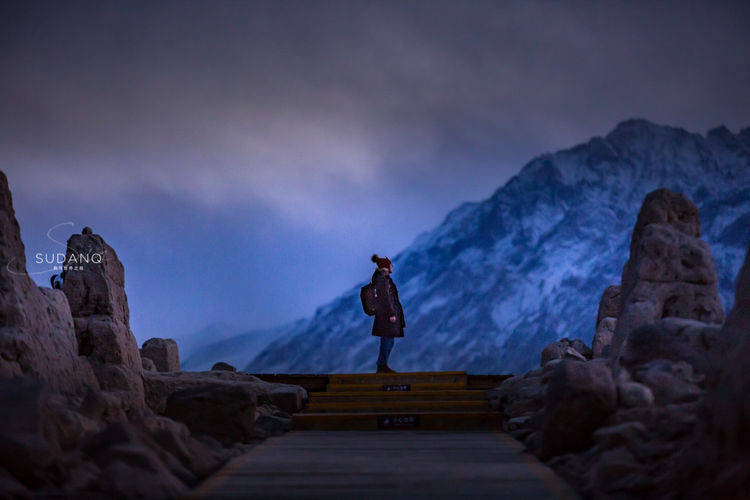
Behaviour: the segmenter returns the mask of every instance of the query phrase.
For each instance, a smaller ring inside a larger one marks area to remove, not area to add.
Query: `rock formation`
[[[307,395],[301,387],[267,383],[247,375],[223,371],[200,373],[158,373],[150,358],[141,358],[129,324],[129,311],[124,289],[124,269],[113,249],[89,228],[69,239],[66,260],[67,269],[62,291],[36,287],[26,272],[24,250],[5,175],[0,171],[0,497],[26,497],[179,498],[228,459],[246,450],[242,442],[289,429],[289,414],[300,409]],[[149,402],[155,397],[162,409],[154,412],[145,400],[143,373],[149,378]],[[219,409],[226,420],[216,421]],[[178,421],[156,413],[175,415]]]
[[[105,390],[118,392],[127,411],[143,410],[142,363],[135,338],[129,327],[129,308],[124,286],[124,267],[113,249],[97,234],[74,234],[68,240],[63,290],[68,300],[74,321],[79,353],[88,358],[101,387]]]
[[[684,487],[685,495],[691,494],[724,498],[746,498],[750,489],[750,389],[750,297],[750,247],[737,282],[735,302],[719,335],[719,345],[713,358],[713,368],[709,378],[699,434],[692,449],[688,452],[674,477],[692,477],[690,488]]]
[[[79,357],[78,344],[68,303],[61,291],[37,287],[26,272],[25,249],[20,237],[20,228],[15,216],[6,176],[0,171],[0,378],[9,378],[27,375],[44,380],[52,390],[69,394],[85,392],[86,387],[96,387],[96,381],[86,360]]]
[[[248,388],[252,394],[251,399],[257,399],[259,405],[273,405],[290,414],[297,412],[301,409],[307,397],[306,391],[299,386],[265,382],[251,375],[239,372],[223,371],[212,371],[208,372],[171,372],[167,373],[157,372],[144,373],[147,405],[155,412],[161,414],[165,412],[169,397],[175,393],[180,391],[208,386],[212,386],[218,389],[228,386],[242,386]]]
[[[605,363],[565,359],[559,362],[547,375],[547,388],[545,398],[545,411],[541,429],[540,454],[546,458],[556,456],[566,452],[584,450],[591,446],[593,433],[616,409],[617,401],[617,391],[610,371]]]
[[[173,339],[151,338],[143,343],[141,350],[142,355],[152,360],[158,371],[164,372],[179,371],[180,367],[179,353],[177,343]]]
[[[660,498],[679,495],[686,498],[743,498],[750,489],[750,405],[748,367],[750,358],[750,249],[738,282],[736,302],[724,327],[718,324],[722,317],[716,293],[712,259],[706,245],[699,240],[698,213],[685,197],[660,189],[647,196],[635,227],[630,259],[623,273],[620,309],[617,303],[617,288],[609,287],[603,295],[597,319],[597,333],[616,324],[613,354],[606,358],[607,339],[594,340],[594,360],[560,355],[563,351],[553,343],[544,350],[542,368],[511,378],[487,393],[491,406],[504,413],[504,428],[554,468],[586,497],[601,498],[617,497]]]
[[[633,233],[630,246],[630,257],[622,271],[621,306],[611,346],[611,356],[618,356],[623,344],[630,333],[639,327],[667,317],[674,317],[694,319],[702,322],[720,324],[724,317],[717,289],[717,276],[709,245],[700,239],[700,220],[697,207],[683,195],[664,189],[659,189],[647,195],[641,208]]]

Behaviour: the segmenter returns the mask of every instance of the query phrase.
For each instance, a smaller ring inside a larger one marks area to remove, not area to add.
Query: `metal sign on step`
[[[398,391],[409,391],[412,389],[411,388],[410,384],[398,384],[394,385],[384,384],[383,387],[383,391],[389,392]]]
[[[387,429],[410,428],[418,427],[420,422],[419,415],[380,415],[377,417],[378,421],[378,429]]]

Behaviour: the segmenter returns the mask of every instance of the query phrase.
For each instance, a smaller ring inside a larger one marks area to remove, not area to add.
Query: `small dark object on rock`
[[[85,227],[84,227],[81,234],[87,235],[88,234],[93,234],[93,231],[91,227],[87,226]]]

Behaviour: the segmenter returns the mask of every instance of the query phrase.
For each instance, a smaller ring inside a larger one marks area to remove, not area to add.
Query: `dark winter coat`
[[[389,275],[377,269],[373,275],[372,282],[376,287],[378,297],[375,318],[372,330],[372,335],[382,337],[404,337],[404,332],[405,322],[403,310],[399,300],[397,288]],[[392,323],[389,318],[396,315],[396,321]]]

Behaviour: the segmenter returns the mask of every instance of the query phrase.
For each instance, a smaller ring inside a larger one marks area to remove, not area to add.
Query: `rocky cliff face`
[[[398,341],[392,355],[393,367],[399,370],[466,369],[475,372],[520,372],[538,364],[538,354],[548,342],[564,337],[592,340],[601,291],[609,284],[618,282],[630,250],[628,245],[644,195],[662,186],[688,196],[700,210],[701,235],[714,257],[719,296],[725,309],[731,306],[735,279],[750,238],[750,128],[735,135],[722,126],[703,136],[637,119],[621,123],[611,133],[566,150],[537,157],[487,200],[460,205],[436,229],[422,235],[395,258],[395,277],[407,319],[406,338]],[[373,370],[377,342],[369,334],[371,319],[362,313],[358,295],[360,283],[336,300],[319,308],[313,317],[294,326],[279,329],[280,338],[247,364],[247,371],[343,372]],[[719,318],[714,304],[710,313]]]

